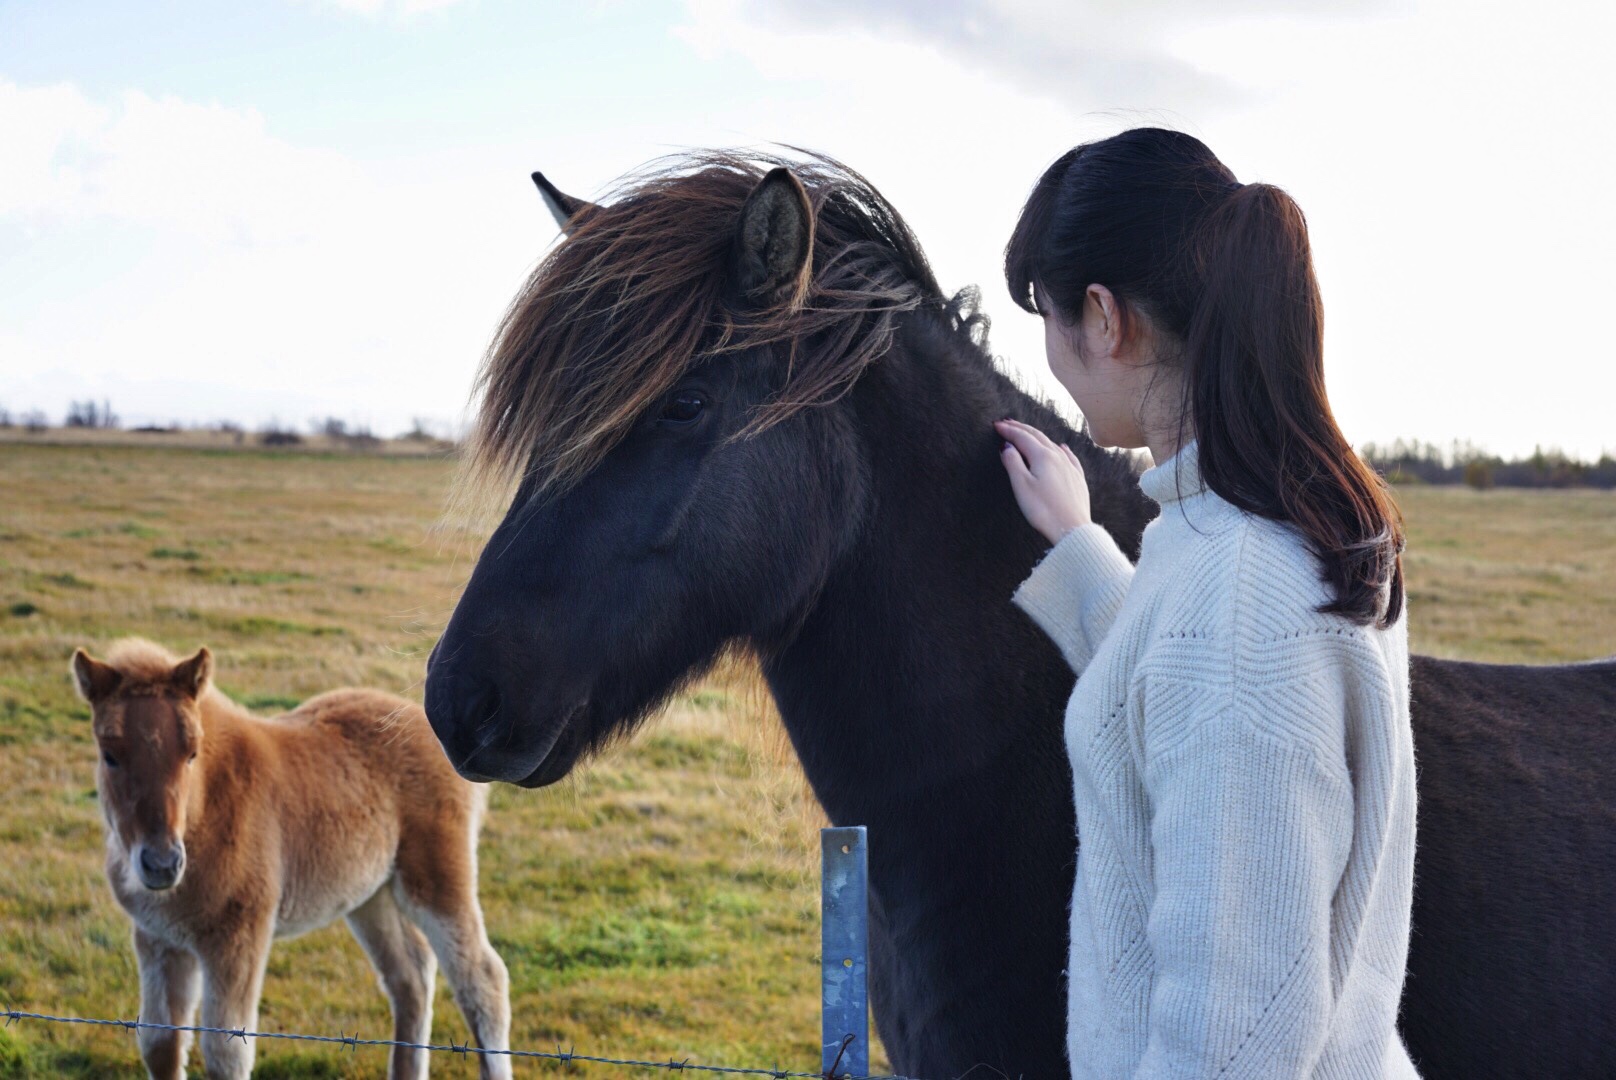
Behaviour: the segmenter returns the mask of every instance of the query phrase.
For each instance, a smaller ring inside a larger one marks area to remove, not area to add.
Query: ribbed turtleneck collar
[[[1193,440],[1184,445],[1172,458],[1147,470],[1140,476],[1139,483],[1145,494],[1163,506],[1202,493],[1206,488],[1200,474],[1197,442]]]

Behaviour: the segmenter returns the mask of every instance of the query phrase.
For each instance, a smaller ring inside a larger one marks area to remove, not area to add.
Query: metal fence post
[[[822,1069],[839,1077],[868,1076],[868,846],[865,826],[822,829]]]

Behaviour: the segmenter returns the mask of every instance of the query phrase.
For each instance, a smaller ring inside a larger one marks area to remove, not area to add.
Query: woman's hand
[[[1018,504],[1028,522],[1054,545],[1068,531],[1091,522],[1090,495],[1081,463],[1069,446],[1055,444],[1039,430],[1014,420],[1006,419],[995,423],[996,430],[1005,441],[1001,457]]]

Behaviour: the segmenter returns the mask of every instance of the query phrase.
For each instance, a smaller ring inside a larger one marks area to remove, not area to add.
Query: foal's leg
[[[246,918],[232,928],[230,935],[211,942],[201,955],[203,983],[202,1026],[235,1030],[257,1030],[258,1008],[271,938],[271,920],[265,917],[256,919]],[[255,1040],[204,1031],[201,1038],[207,1080],[249,1080],[255,1056]]]
[[[436,960],[422,932],[401,914],[390,881],[347,917],[348,925],[370,958],[394,1015],[394,1039],[399,1042],[428,1043],[430,1035]],[[428,1051],[394,1047],[390,1056],[389,1080],[423,1080],[428,1075]]]
[[[140,1022],[179,1026],[192,1026],[200,991],[200,971],[195,955],[185,949],[173,946],[148,934],[137,926],[133,933],[141,986]],[[137,1035],[140,1052],[152,1080],[182,1080],[192,1038],[191,1033],[140,1028]]]
[[[508,1050],[510,1017],[507,968],[487,939],[473,879],[453,882],[414,883],[400,879],[396,882],[400,901],[407,915],[424,931],[442,966],[457,1003],[477,1044],[487,1050]],[[511,1059],[505,1054],[479,1055],[480,1076],[485,1080],[508,1080],[512,1075]]]

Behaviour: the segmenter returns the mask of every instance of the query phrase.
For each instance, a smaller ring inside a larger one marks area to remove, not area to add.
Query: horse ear
[[[104,699],[116,690],[122,680],[122,675],[114,668],[93,658],[82,648],[78,648],[73,655],[71,665],[76,688],[82,698],[93,705]]]
[[[170,684],[192,698],[200,697],[211,678],[213,668],[211,652],[207,647],[203,646],[191,657],[176,666],[170,676]]]
[[[565,194],[557,188],[540,172],[534,172],[530,176],[540,192],[563,234],[570,235],[578,220],[585,214],[598,208],[597,204]]]
[[[742,207],[732,252],[732,278],[744,300],[763,306],[774,306],[784,302],[796,307],[806,297],[811,279],[814,215],[812,204],[804,187],[788,168],[778,166],[761,179]]]

